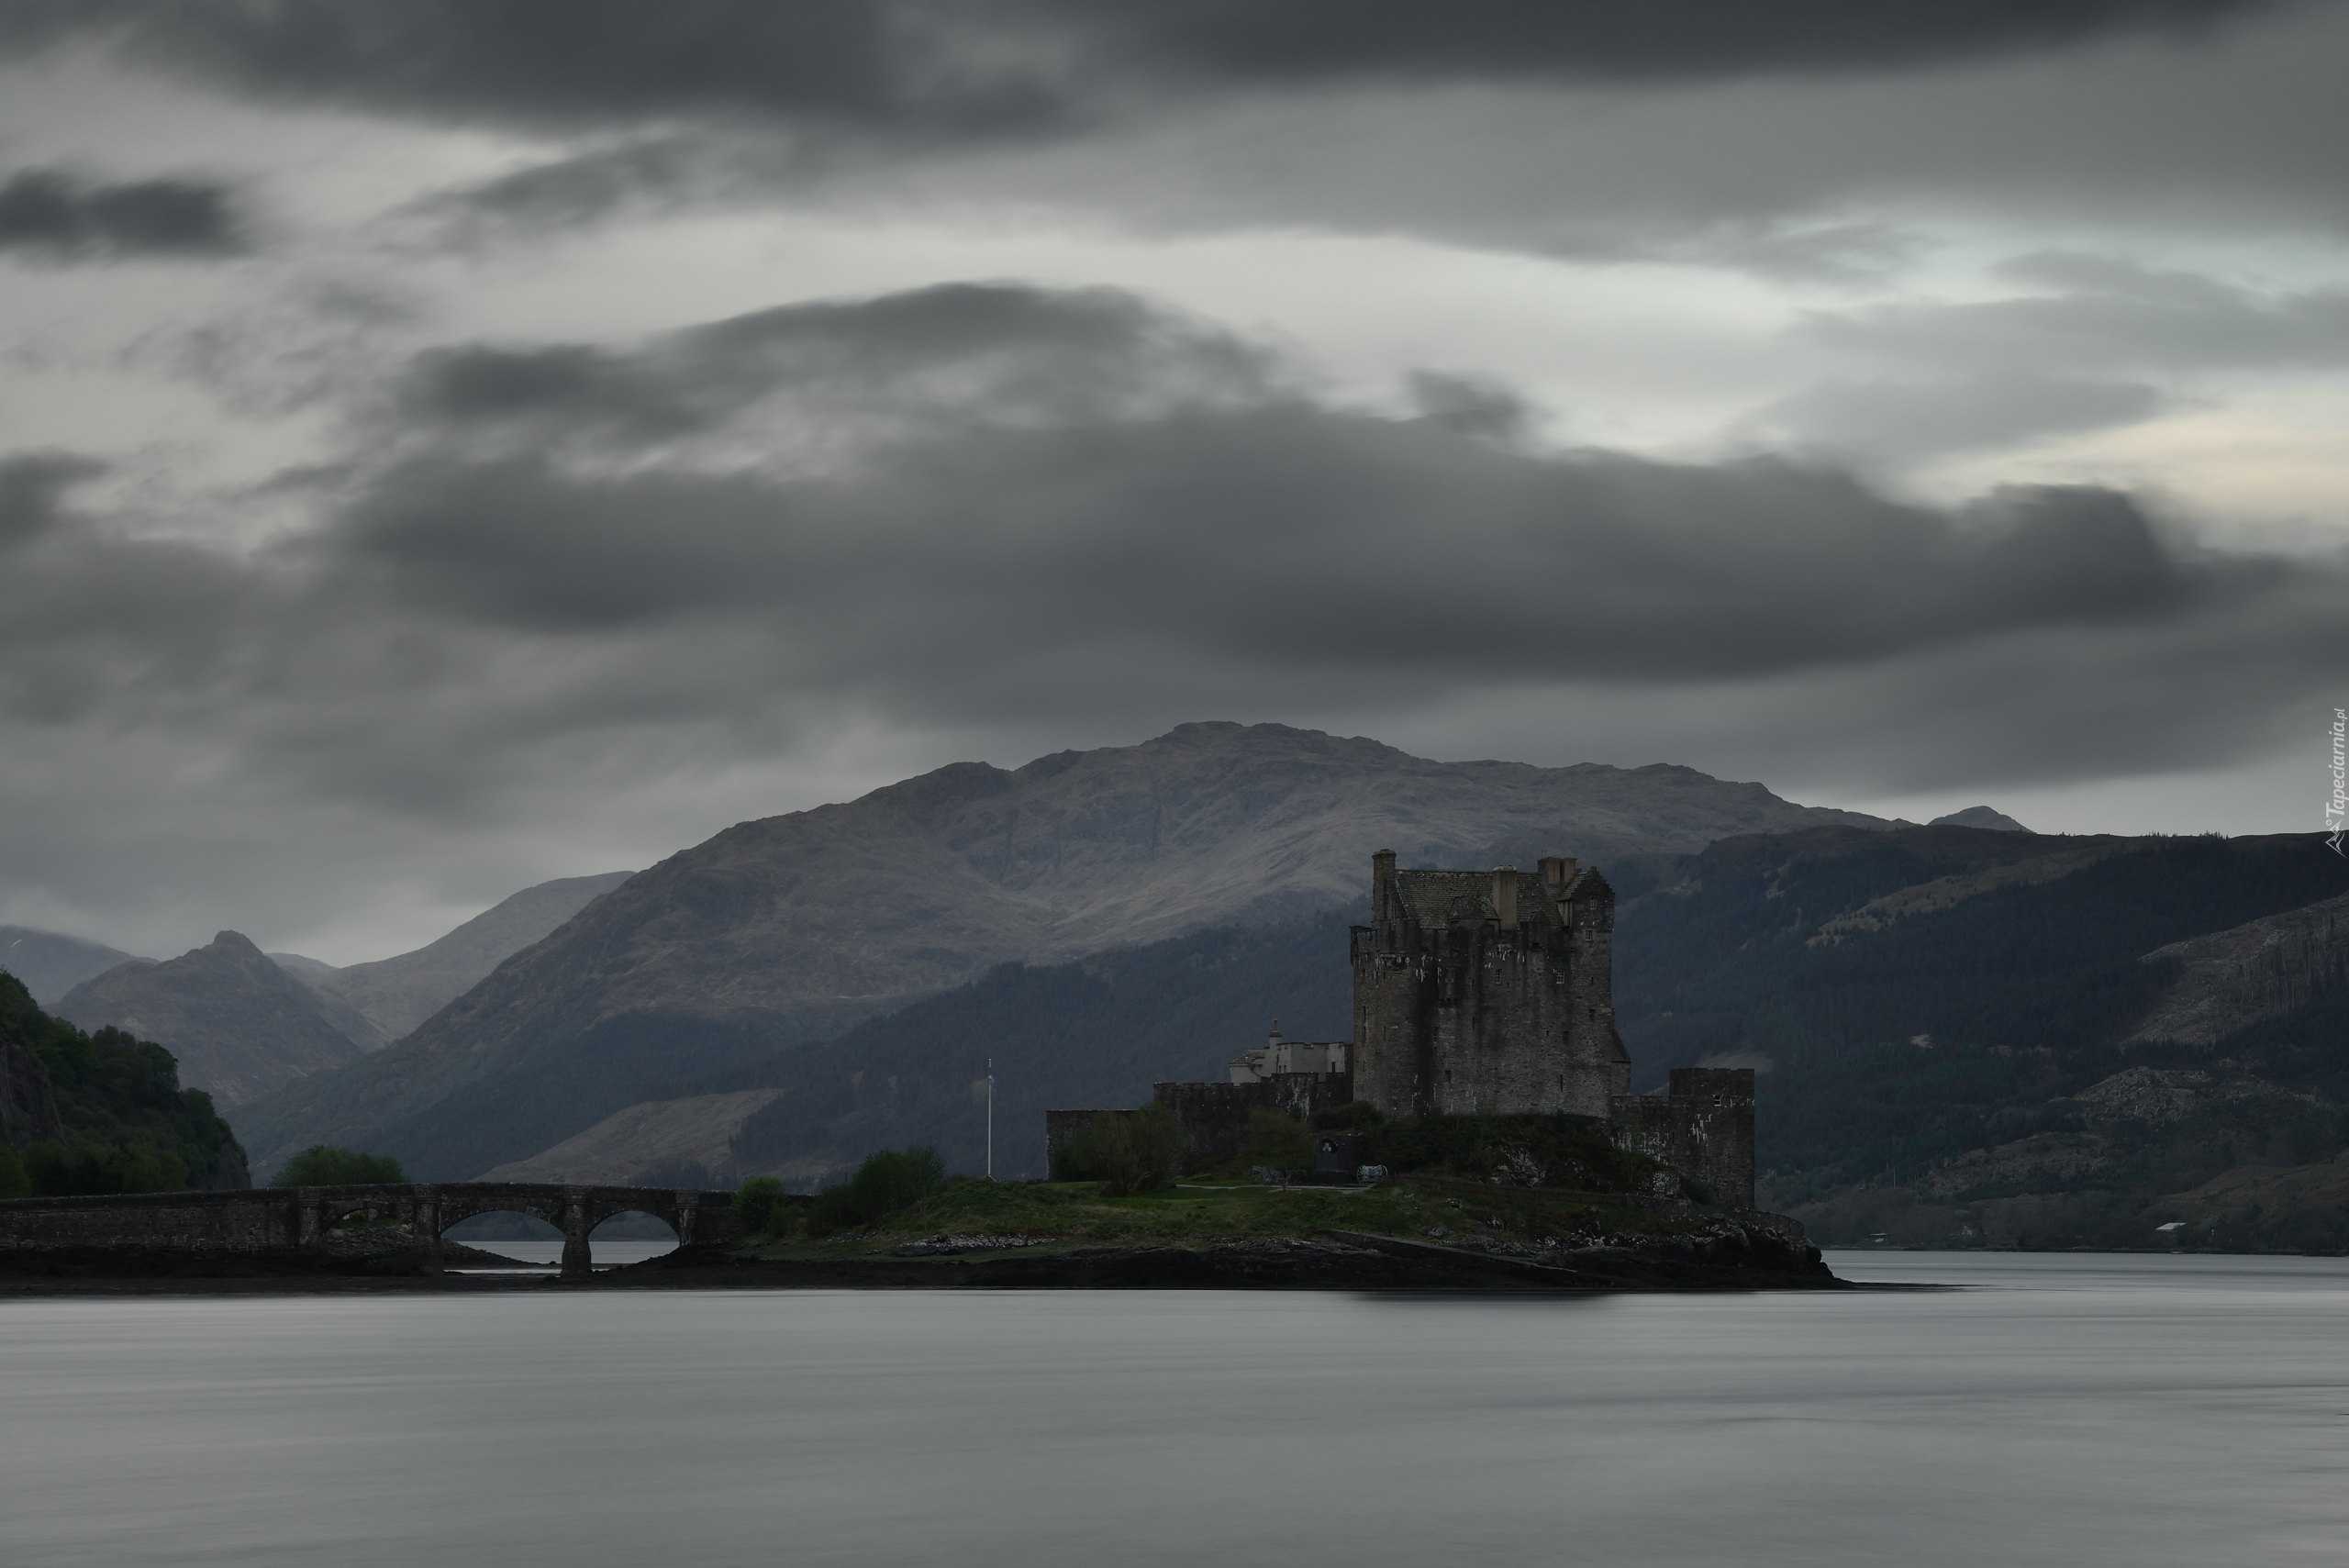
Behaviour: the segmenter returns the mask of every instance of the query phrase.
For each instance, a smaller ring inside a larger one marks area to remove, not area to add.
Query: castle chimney
[[[1393,850],[1381,850],[1373,855],[1372,921],[1375,923],[1387,918],[1388,894],[1395,873],[1397,854]]]
[[[1569,857],[1543,857],[1539,863],[1544,884],[1562,889],[1572,880],[1576,871],[1576,859]]]
[[[1268,1044],[1272,1047],[1277,1048],[1282,1042],[1282,1036],[1279,1027],[1277,1018],[1273,1020],[1269,1036]]]
[[[1500,929],[1512,931],[1518,928],[1518,871],[1512,866],[1495,867],[1492,875],[1492,900],[1499,919]]]

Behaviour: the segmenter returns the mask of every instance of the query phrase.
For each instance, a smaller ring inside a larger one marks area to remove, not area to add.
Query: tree
[[[746,1237],[778,1234],[796,1218],[783,1183],[774,1176],[751,1176],[741,1183],[736,1193],[733,1206]]]
[[[365,1153],[333,1146],[317,1144],[292,1156],[272,1179],[271,1185],[277,1188],[401,1184],[406,1179],[397,1161],[390,1157]]]
[[[1123,1195],[1169,1185],[1187,1141],[1178,1121],[1168,1107],[1155,1104],[1130,1112],[1105,1111],[1092,1118],[1071,1138],[1063,1155],[1063,1169],[1079,1179],[1098,1179],[1110,1195]]]
[[[1297,1118],[1261,1106],[1252,1110],[1240,1133],[1236,1150],[1238,1162],[1252,1167],[1261,1166],[1284,1172],[1310,1168],[1315,1162],[1315,1145],[1308,1129]]]
[[[819,1233],[870,1224],[913,1205],[946,1183],[944,1162],[933,1145],[912,1145],[902,1151],[879,1151],[867,1158],[849,1182],[824,1190],[809,1210],[810,1228]]]

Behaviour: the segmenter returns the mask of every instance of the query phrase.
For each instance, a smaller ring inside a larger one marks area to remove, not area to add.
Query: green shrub
[[[184,1163],[176,1153],[144,1143],[127,1143],[111,1146],[51,1144],[37,1144],[26,1151],[21,1163],[32,1191],[42,1195],[82,1195],[188,1190],[190,1183]]]
[[[933,1146],[915,1145],[901,1151],[881,1151],[868,1157],[848,1182],[821,1192],[808,1212],[809,1229],[818,1235],[871,1224],[911,1206],[945,1184],[946,1173],[941,1157]]]
[[[1166,1106],[1154,1104],[1131,1112],[1105,1111],[1093,1117],[1069,1140],[1061,1164],[1070,1178],[1099,1180],[1112,1196],[1161,1188],[1170,1183],[1187,1142],[1177,1119]]]
[[[741,1223],[743,1234],[751,1237],[776,1235],[796,1224],[798,1207],[791,1203],[783,1183],[774,1176],[753,1176],[742,1182],[736,1192],[733,1207]]]
[[[31,1179],[13,1150],[4,1141],[0,1141],[0,1200],[28,1195],[32,1190]]]
[[[1236,1162],[1249,1167],[1263,1166],[1285,1172],[1312,1168],[1317,1152],[1311,1133],[1300,1118],[1259,1106],[1251,1110],[1236,1145]]]
[[[390,1157],[363,1153],[334,1146],[315,1145],[292,1156],[270,1182],[274,1188],[399,1184],[406,1179],[397,1161]]]
[[[1370,1102],[1357,1099],[1319,1111],[1313,1118],[1313,1128],[1324,1131],[1360,1131],[1375,1126],[1384,1121],[1383,1114]]]

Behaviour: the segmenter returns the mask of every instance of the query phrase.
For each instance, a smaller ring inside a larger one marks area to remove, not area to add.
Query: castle
[[[1263,1107],[1307,1116],[1359,1098],[1392,1119],[1429,1114],[1571,1114],[1604,1119],[1618,1144],[1667,1163],[1721,1207],[1751,1209],[1754,1201],[1752,1070],[1673,1069],[1664,1095],[1630,1095],[1631,1060],[1616,1029],[1612,997],[1613,891],[1601,873],[1565,857],[1544,858],[1531,873],[1503,866],[1487,872],[1398,869],[1392,850],[1373,855],[1370,924],[1352,928],[1353,1036],[1352,1042],[1286,1042],[1275,1024],[1267,1045],[1234,1059],[1227,1084],[1157,1084],[1153,1099],[1174,1110],[1200,1158],[1229,1155],[1250,1110]],[[1092,1111],[1047,1112],[1048,1148],[1056,1149]]]

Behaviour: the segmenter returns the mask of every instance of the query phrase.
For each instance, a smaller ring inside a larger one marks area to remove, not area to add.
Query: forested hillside
[[[2282,911],[2310,911],[2299,927],[2274,920],[2262,962],[2330,951],[2328,901],[2349,890],[2349,869],[2310,839],[2068,839],[1943,826],[1887,833],[1834,829],[1728,840],[1698,855],[1628,857],[1609,868],[1620,888],[1618,1012],[1643,1089],[1676,1065],[1737,1063],[1759,1069],[1761,1158],[1769,1201],[1804,1215],[1827,1239],[1990,1240],[2047,1245],[2143,1245],[2167,1218],[2232,1245],[2326,1245],[2349,1207],[2349,1166],[2332,1199],[2328,1164],[2349,1147],[2349,1040],[2337,963],[2243,993],[2279,998],[2272,1015],[2215,1020],[2216,1036],[2192,1043],[2133,1037],[2179,987],[2181,938],[2249,929]],[[1018,1174],[1034,1162],[1038,1112],[1048,1105],[1135,1104],[1155,1079],[1212,1077],[1277,1014],[1291,1037],[1342,1037],[1349,1025],[1344,913],[1251,929],[1217,931],[1053,967],[1011,966],[721,1086],[775,1085],[785,1093],[742,1125],[734,1151],[741,1170],[772,1169],[807,1184],[883,1144],[936,1140],[960,1169],[978,1164],[985,1058],[997,1061],[997,1171]]]
[[[2141,1244],[2165,1217],[2273,1238],[2308,1215],[2233,1217],[2184,1200],[2149,1218],[2153,1207],[2245,1163],[2306,1167],[2349,1148],[2337,995],[2194,1045],[2131,1038],[2179,977],[2179,962],[2155,950],[2338,896],[2349,888],[2349,868],[2311,835],[2251,839],[2056,839],[1929,828],[1880,836],[1834,830],[1728,840],[1687,860],[1680,876],[1622,908],[1618,998],[1623,1030],[1643,1079],[1699,1060],[1760,1068],[1757,1135],[1767,1197],[1839,1240],[1883,1231],[1897,1240],[2035,1239],[2046,1244]]]
[[[175,1059],[161,1047],[109,1027],[89,1034],[40,1010],[17,977],[0,973],[0,1196],[250,1186],[242,1151],[205,1093],[181,1089]]]

